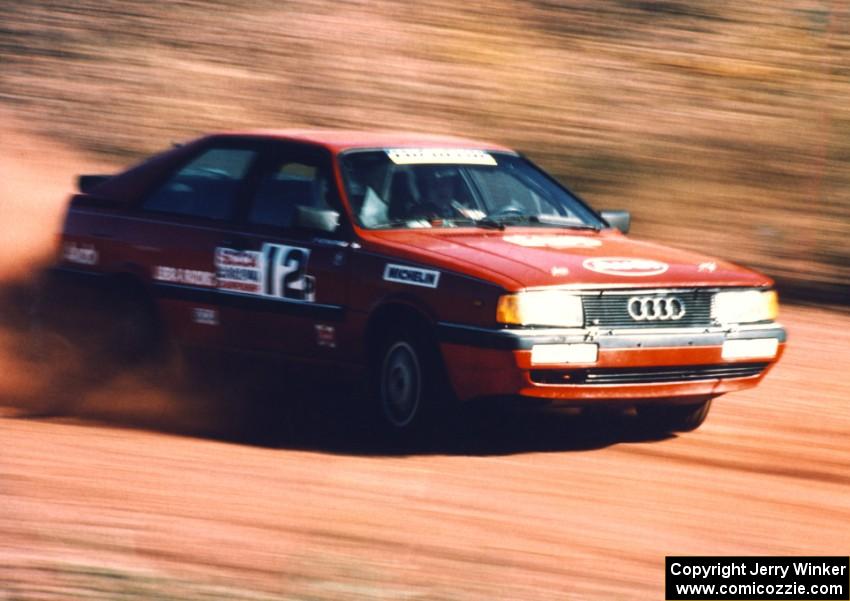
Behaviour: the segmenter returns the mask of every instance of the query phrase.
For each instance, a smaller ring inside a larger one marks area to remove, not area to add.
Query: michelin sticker
[[[509,243],[525,247],[564,249],[571,248],[595,248],[601,246],[602,243],[598,240],[592,238],[580,236],[560,235],[509,235],[503,237],[503,240]]]
[[[437,288],[441,272],[394,264],[387,264],[382,278],[386,281],[432,288]]]
[[[490,154],[482,150],[455,148],[399,148],[386,150],[387,155],[394,164],[401,165],[426,164],[464,164],[497,166],[495,158]]]
[[[638,277],[658,275],[668,271],[669,265],[659,261],[647,259],[640,259],[617,257],[601,257],[586,259],[583,263],[584,268],[595,272],[609,275],[631,277]]]
[[[219,289],[235,292],[279,299],[311,302],[315,302],[315,277],[306,273],[310,253],[309,249],[305,248],[265,243],[260,251],[240,250],[222,247],[216,249],[215,262]]]

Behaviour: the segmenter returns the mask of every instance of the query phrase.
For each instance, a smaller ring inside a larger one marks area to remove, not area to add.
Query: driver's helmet
[[[456,168],[448,167],[438,167],[430,169],[422,175],[425,183],[425,200],[429,202],[434,203],[442,207],[450,205],[456,193],[456,185],[459,176]]]

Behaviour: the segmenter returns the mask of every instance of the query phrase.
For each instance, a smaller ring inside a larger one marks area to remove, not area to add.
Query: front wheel
[[[712,400],[707,399],[696,403],[681,405],[647,405],[638,409],[638,414],[645,422],[647,426],[670,432],[687,432],[695,430],[703,424],[709,412]]]
[[[421,361],[417,350],[406,340],[398,340],[391,344],[385,351],[381,368],[380,385],[380,402],[383,416],[392,427],[400,430],[410,426],[422,412],[423,392],[423,378]]]
[[[390,332],[384,339],[373,359],[373,397],[377,421],[381,429],[397,442],[409,442],[430,430],[446,405],[448,395],[437,350],[423,333],[414,328],[406,327]]]

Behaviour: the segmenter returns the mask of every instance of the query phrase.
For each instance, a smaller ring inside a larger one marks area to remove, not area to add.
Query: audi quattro
[[[454,404],[477,399],[513,398],[531,406],[628,408],[668,430],[690,430],[702,424],[714,397],[757,385],[783,353],[786,335],[777,318],[777,296],[770,278],[724,261],[627,237],[630,218],[626,211],[596,211],[522,155],[502,146],[457,138],[423,135],[277,130],[210,135],[172,149],[114,176],[81,176],[63,226],[58,272],[98,284],[118,315],[105,327],[119,331],[120,354],[139,358],[161,346],[165,337],[183,344],[265,353],[290,361],[312,362],[331,374],[353,374],[367,385],[370,410],[386,430],[400,435],[423,430]]]

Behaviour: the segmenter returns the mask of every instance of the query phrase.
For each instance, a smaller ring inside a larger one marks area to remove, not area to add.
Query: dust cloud
[[[210,424],[183,393],[179,401],[173,388],[174,375],[168,366],[122,369],[96,362],[80,350],[73,337],[51,330],[32,317],[42,271],[56,258],[58,234],[70,194],[74,192],[75,178],[80,173],[105,173],[116,171],[119,167],[94,160],[57,142],[27,133],[24,125],[9,114],[0,113],[0,129],[3,133],[0,149],[0,317],[0,412],[31,416],[78,415],[139,425],[183,429],[202,429]]]
[[[7,114],[0,113],[0,129],[3,133],[3,143],[0,147],[0,279],[0,289],[3,293],[0,309],[0,398],[6,400],[14,397],[31,399],[43,392],[45,366],[39,366],[27,353],[28,306],[39,268],[48,262],[55,251],[55,242],[74,173],[90,168],[84,158],[57,144],[25,134],[22,125]]]
[[[0,147],[0,218],[4,226],[0,229],[0,282],[31,277],[34,267],[49,261],[55,250],[56,235],[59,229],[69,195],[72,191],[76,175],[82,173],[110,171],[115,168],[87,158],[58,143],[26,134],[21,124],[7,114],[0,113],[0,129],[4,143]]]

